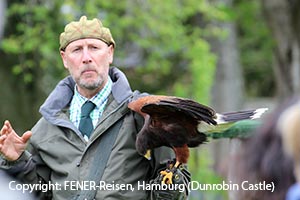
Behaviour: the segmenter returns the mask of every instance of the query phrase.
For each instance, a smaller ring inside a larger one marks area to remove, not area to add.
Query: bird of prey
[[[130,102],[128,105],[130,109],[138,113],[144,117],[144,125],[137,135],[136,144],[136,148],[138,153],[144,156],[148,159],[151,159],[151,150],[162,146],[166,146],[173,149],[176,157],[176,162],[171,171],[162,171],[163,183],[171,184],[173,173],[180,165],[188,162],[189,154],[189,148],[196,147],[207,141],[209,133],[227,129],[230,124],[242,120],[259,118],[267,109],[265,108],[234,112],[219,114],[215,112],[215,110],[190,99],[170,96],[152,95],[144,96]]]

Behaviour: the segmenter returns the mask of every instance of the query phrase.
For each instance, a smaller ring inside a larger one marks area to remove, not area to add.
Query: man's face
[[[84,94],[84,91],[97,91],[101,90],[107,81],[108,75],[109,67],[113,60],[113,50],[114,50],[112,45],[108,46],[107,44],[102,41],[98,39],[80,39],[70,43],[66,48],[65,51],[61,51],[61,56],[65,67],[69,72],[77,84],[79,92]]]

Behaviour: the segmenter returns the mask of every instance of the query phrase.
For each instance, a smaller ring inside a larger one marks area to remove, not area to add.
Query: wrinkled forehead
[[[108,46],[108,44],[99,39],[90,38],[87,38],[83,39],[79,39],[72,42],[66,47],[66,49],[69,48],[80,46],[89,46],[93,45],[102,46]]]

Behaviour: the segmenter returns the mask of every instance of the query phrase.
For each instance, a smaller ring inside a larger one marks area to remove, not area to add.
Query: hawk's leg
[[[170,165],[170,168],[160,172],[160,173],[163,177],[162,182],[162,184],[170,184],[174,183],[172,181],[174,172],[175,172],[180,165],[181,163],[177,161],[176,162],[174,166],[172,165]]]

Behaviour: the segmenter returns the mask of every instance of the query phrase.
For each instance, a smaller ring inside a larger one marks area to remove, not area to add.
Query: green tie
[[[87,136],[89,138],[93,130],[93,125],[91,117],[90,119],[90,114],[95,107],[95,104],[90,101],[86,101],[83,105],[81,109],[81,119],[79,125],[79,129],[82,134]]]

